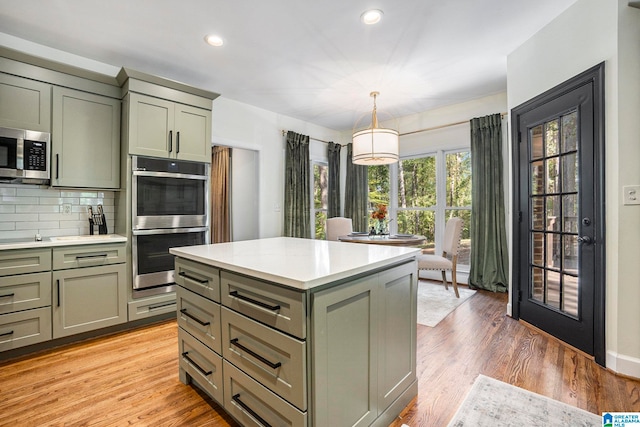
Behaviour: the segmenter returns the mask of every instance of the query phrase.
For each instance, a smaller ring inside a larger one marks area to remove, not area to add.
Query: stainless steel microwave
[[[17,182],[39,184],[47,184],[50,180],[50,133],[0,127],[0,182]]]

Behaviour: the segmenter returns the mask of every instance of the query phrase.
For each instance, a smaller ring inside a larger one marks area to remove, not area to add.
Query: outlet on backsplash
[[[65,215],[69,215],[72,213],[72,209],[71,204],[67,203],[66,203],[62,205],[62,213]]]

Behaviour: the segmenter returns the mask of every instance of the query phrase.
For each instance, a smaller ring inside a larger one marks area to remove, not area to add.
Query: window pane
[[[315,164],[313,165],[314,179],[314,209],[327,209],[328,197],[328,188],[327,165]]]
[[[419,210],[403,210],[398,212],[397,219],[397,228],[399,233],[404,233],[422,235],[426,236],[426,244],[433,249],[435,240],[435,211]]]
[[[369,212],[371,212],[375,209],[377,205],[382,204],[389,206],[390,182],[389,165],[378,165],[376,166],[368,166],[369,201]]]
[[[557,155],[559,151],[559,120],[554,120],[549,122],[545,123],[545,134],[546,152],[546,156],[550,156]]]
[[[326,239],[326,219],[327,215],[326,211],[318,211],[315,215],[315,239]]]
[[[577,111],[575,111],[562,117],[562,152],[572,151],[577,149]]]
[[[446,185],[446,207],[465,207],[471,205],[471,156],[469,150],[464,152],[452,153],[446,155],[446,170],[447,174]]]
[[[542,125],[540,125],[530,130],[531,150],[531,160],[539,159],[543,157],[543,146],[542,129]]]
[[[436,203],[436,160],[434,156],[424,157],[425,158],[403,160],[398,163],[398,207],[402,208],[411,207],[433,207]]]
[[[448,220],[453,217],[460,217],[463,221],[463,225],[461,239],[457,261],[458,265],[470,265],[471,242],[470,235],[471,213],[471,209],[465,209],[463,210],[447,210],[445,213],[445,220]]]

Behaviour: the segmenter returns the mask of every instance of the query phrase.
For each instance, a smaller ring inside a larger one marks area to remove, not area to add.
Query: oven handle
[[[152,171],[138,170],[134,170],[133,173],[134,176],[160,177],[169,178],[190,179],[193,180],[208,180],[208,176],[204,175],[187,174],[167,172]]]
[[[207,232],[209,228],[207,227],[195,227],[191,228],[182,228],[160,229],[132,230],[132,234],[136,236],[139,235],[149,235],[170,234],[179,233],[202,232]]]

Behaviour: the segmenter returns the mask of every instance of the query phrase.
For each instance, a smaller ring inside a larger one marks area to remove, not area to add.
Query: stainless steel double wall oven
[[[174,257],[167,251],[172,247],[197,245],[209,243],[208,223],[209,201],[209,164],[173,160],[132,156],[132,246],[133,286],[134,298],[174,291]]]

